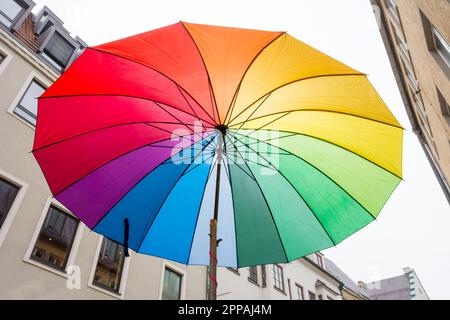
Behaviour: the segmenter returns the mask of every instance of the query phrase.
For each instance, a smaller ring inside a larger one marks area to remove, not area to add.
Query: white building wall
[[[273,265],[266,265],[266,286],[262,286],[262,281],[261,266],[258,266],[258,285],[248,280],[249,274],[249,268],[239,268],[239,274],[226,268],[218,268],[218,299],[224,300],[241,299],[272,300],[282,300],[297,299],[296,288],[296,284],[303,286],[304,300],[309,300],[309,291],[315,294],[317,298],[320,293],[326,300],[328,296],[335,300],[342,300],[339,287],[340,282],[330,275],[311,260],[300,259],[286,264],[278,264],[283,268],[284,288],[284,293],[274,287],[274,280]],[[326,286],[315,287],[318,280]]]

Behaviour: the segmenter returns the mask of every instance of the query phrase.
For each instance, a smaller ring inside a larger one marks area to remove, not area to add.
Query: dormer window
[[[13,24],[26,9],[25,4],[20,1],[12,0],[1,0],[0,3],[0,22],[6,26],[8,28],[10,28]]]
[[[64,70],[69,63],[74,53],[76,48],[68,41],[61,35],[57,32],[54,32],[43,51],[44,56],[53,64],[60,70]]]

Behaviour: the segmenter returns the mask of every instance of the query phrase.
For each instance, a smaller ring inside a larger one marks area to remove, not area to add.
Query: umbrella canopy
[[[180,23],[87,49],[59,79],[39,98],[37,124],[33,153],[43,172],[53,195],[91,229],[138,252],[187,264],[207,265],[209,261],[209,222],[216,212],[218,245],[218,265],[236,267],[290,261],[336,244],[374,220],[402,177],[402,128],[364,75],[285,33]]]

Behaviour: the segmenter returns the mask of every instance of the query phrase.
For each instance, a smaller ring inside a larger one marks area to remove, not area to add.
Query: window
[[[320,268],[324,268],[323,257],[319,254],[316,253],[315,255],[316,257],[316,261],[318,265]]]
[[[0,64],[4,61],[6,57],[5,56],[5,55],[0,52]]]
[[[37,98],[45,91],[44,87],[34,80],[33,79],[25,92],[20,101],[14,110],[14,113],[22,118],[26,121],[33,125],[37,124],[36,123],[37,111]]]
[[[122,273],[124,265],[125,257],[123,246],[116,242],[104,237],[98,258],[93,280],[93,284],[100,287],[118,294],[120,287],[122,277]]]
[[[181,296],[182,275],[176,272],[169,268],[165,268],[164,277],[162,297],[162,300],[180,300]]]
[[[258,284],[258,277],[257,266],[253,266],[249,267],[249,275],[248,280],[253,283]]]
[[[401,25],[399,11],[395,0],[386,0],[386,4],[389,9],[389,11],[394,20],[399,26]]]
[[[442,68],[450,69],[450,46],[448,42],[444,37],[440,31],[433,25],[424,13],[420,11],[421,18],[424,30],[426,40],[429,51],[437,53],[436,57],[438,61]]]
[[[446,64],[449,69],[450,67],[450,46],[440,32],[433,26],[432,27],[432,35],[434,43],[434,46],[436,50],[442,59]]]
[[[315,293],[314,293],[310,291],[308,291],[309,299],[310,300],[316,300],[316,296]]]
[[[60,270],[65,270],[67,264],[67,260],[69,256],[78,226],[79,222],[74,218],[61,210],[53,206],[50,206],[43,224],[31,254],[31,259],[45,264]]]
[[[0,178],[0,228],[1,228],[18,193],[19,189],[20,188],[16,186],[5,180]]]
[[[56,63],[58,68],[64,69],[68,64],[75,50],[75,47],[69,43],[66,39],[57,32],[55,32],[49,41],[44,49],[44,54],[49,57],[52,61]]]
[[[261,265],[261,274],[262,282],[262,286],[264,289],[267,285],[266,272],[266,267],[265,265]]]
[[[304,300],[304,292],[303,287],[297,284],[295,284],[296,290],[296,299],[299,300]]]
[[[320,293],[318,296],[318,300],[323,300],[323,297]]]
[[[444,116],[450,119],[450,106],[448,102],[447,102],[442,94],[438,88],[436,88],[439,102],[441,107],[441,110]]]
[[[274,264],[273,267],[274,285],[275,288],[280,290],[284,292],[285,291],[284,284],[284,280],[283,271],[282,267],[276,264]]]
[[[18,1],[12,0],[4,0],[0,1],[0,22],[4,24],[6,27],[10,28],[14,21],[24,9],[23,6],[18,3]]]

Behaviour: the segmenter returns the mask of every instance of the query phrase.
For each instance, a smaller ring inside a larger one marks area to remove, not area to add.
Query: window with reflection
[[[4,222],[19,191],[19,187],[1,178],[0,179],[0,228],[1,228]]]
[[[18,104],[14,109],[14,113],[32,125],[36,125],[37,111],[37,105],[38,101],[37,98],[44,93],[45,89],[42,85],[37,82],[38,81],[33,80],[28,87]]]
[[[93,282],[94,285],[106,289],[115,293],[119,293],[121,282],[125,258],[124,249],[122,245],[108,238],[103,238],[103,240],[99,254],[95,271]]]
[[[30,258],[36,261],[40,262],[57,269],[64,271],[67,265],[67,261],[70,254],[78,226],[79,222],[78,220],[58,208],[54,206],[50,206],[43,224],[35,244]]]
[[[68,64],[76,48],[71,44],[62,36],[57,32],[55,32],[44,49],[44,55],[45,55],[52,60],[50,62],[56,63],[55,67],[63,71]]]
[[[12,26],[13,21],[17,18],[24,8],[20,1],[10,0],[1,0],[0,3],[0,23],[4,24],[8,28]]]
[[[180,300],[181,296],[182,275],[169,268],[165,268],[164,275],[163,285],[162,300]]]

